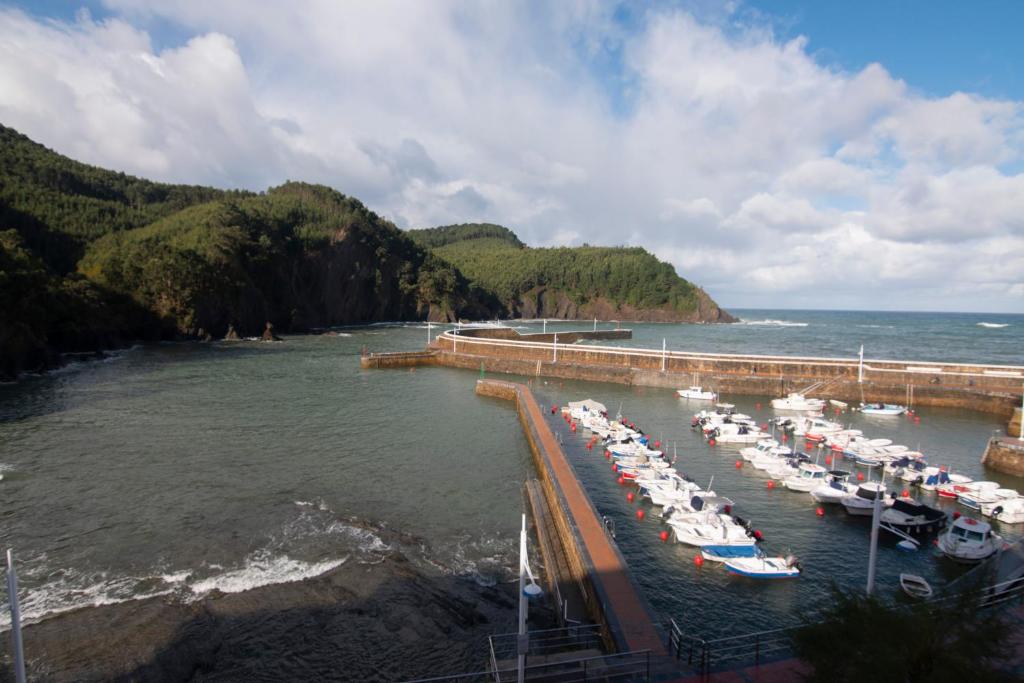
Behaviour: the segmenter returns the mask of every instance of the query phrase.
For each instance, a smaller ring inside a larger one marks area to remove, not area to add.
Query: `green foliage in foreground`
[[[849,594],[833,589],[833,601],[823,616],[823,622],[809,625],[799,630],[794,637],[795,654],[814,668],[807,681],[825,683],[862,683],[876,681],[895,681],[911,683],[961,683],[968,681],[984,683],[1017,680],[1005,671],[1006,658],[1017,654],[1006,619],[994,610],[979,610],[976,601],[966,597],[940,607],[921,603],[903,608],[892,608],[879,600],[858,594]]]
[[[494,293],[499,299],[511,307],[517,298],[535,288],[542,286],[564,291],[577,303],[583,304],[600,297],[637,308],[666,308],[683,313],[694,311],[698,305],[698,289],[676,274],[674,267],[639,247],[597,247],[519,248],[496,236],[452,242],[434,249],[434,253],[453,264],[475,284]]]

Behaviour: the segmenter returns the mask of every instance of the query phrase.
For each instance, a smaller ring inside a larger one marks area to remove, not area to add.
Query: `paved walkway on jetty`
[[[567,459],[529,388],[523,384],[490,380],[482,380],[512,387],[520,403],[522,414],[533,426],[543,453],[550,467],[550,474],[560,490],[574,526],[582,542],[582,550],[589,557],[591,568],[590,577],[601,595],[606,615],[621,634],[630,651],[650,650],[653,656],[665,656],[667,652],[650,614],[631,580],[624,560],[610,538],[597,512]]]

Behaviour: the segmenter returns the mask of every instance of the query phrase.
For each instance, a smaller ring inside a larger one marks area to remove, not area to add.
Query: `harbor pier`
[[[559,544],[564,562],[582,595],[590,621],[604,626],[607,637],[605,644],[612,652],[648,652],[655,657],[665,657],[667,653],[662,637],[649,610],[632,581],[626,562],[570,464],[529,388],[522,384],[496,380],[479,380],[476,386],[476,394],[513,401],[532,452],[540,486],[556,538],[545,535],[541,546]]]
[[[722,394],[781,396],[810,387],[806,394],[856,403],[881,401],[921,406],[938,406],[976,410],[1009,419],[1020,404],[1024,380],[1024,366],[906,361],[874,359],[783,356],[689,352],[574,343],[610,338],[629,339],[629,330],[561,332],[556,335],[520,335],[514,330],[499,328],[445,331],[432,340],[428,349],[416,353],[363,355],[362,367],[387,367],[426,365],[482,369],[488,372],[677,389],[695,383]]]

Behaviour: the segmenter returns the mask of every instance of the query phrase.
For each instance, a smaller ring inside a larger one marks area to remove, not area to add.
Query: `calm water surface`
[[[362,371],[358,363],[359,349],[398,350],[422,348],[428,331],[415,325],[350,329],[339,335],[294,337],[281,344],[234,343],[161,345],[131,349],[108,360],[75,365],[47,376],[0,387],[0,544],[17,549],[26,614],[32,619],[73,607],[174,592],[187,598],[216,589],[231,591],[316,575],[344,561],[372,562],[389,543],[398,543],[419,561],[486,583],[508,580],[514,567],[522,481],[533,473],[527,446],[510,405],[474,396],[476,373],[452,370]],[[565,382],[534,385],[544,405],[591,397],[603,402],[677,448],[679,469],[736,501],[737,511],[763,532],[768,550],[799,555],[806,571],[798,581],[763,584],[735,579],[710,563],[698,570],[691,548],[659,542],[655,509],[640,523],[599,451],[590,451],[555,418],[553,422],[599,511],[616,519],[619,543],[646,597],[661,618],[680,618],[702,633],[739,632],[788,620],[821,600],[830,581],[852,587],[864,583],[868,525],[833,508],[819,519],[809,495],[766,489],[764,476],[750,468],[735,469],[736,449],[708,447],[688,426],[697,405],[678,400],[667,390]],[[695,350],[852,356],[861,342],[870,356],[1024,364],[1021,316],[957,316],[835,313],[740,311],[753,324],[722,326],[637,325],[633,344]],[[843,416],[856,427],[924,451],[932,461],[1024,491],[1024,482],[982,470],[978,460],[988,437],[1006,425],[981,413],[922,408],[920,423]],[[890,542],[880,553],[879,585],[891,588],[902,570],[943,582],[959,572],[927,550],[900,554]],[[772,412],[754,407],[770,397],[731,397],[740,409],[766,420]],[[1005,536],[1018,537],[1022,529],[1003,528]],[[382,530],[401,531],[402,542]]]

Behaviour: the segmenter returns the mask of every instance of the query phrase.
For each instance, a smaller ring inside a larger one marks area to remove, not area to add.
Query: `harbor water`
[[[384,371],[360,370],[359,351],[417,350],[443,327],[414,324],[354,328],[272,342],[144,345],[0,387],[0,544],[17,550],[24,612],[29,621],[81,607],[167,594],[182,600],[312,577],[348,561],[370,563],[394,545],[424,567],[485,586],[513,580],[522,482],[534,474],[526,441],[508,403],[475,397],[472,386],[480,373],[442,368]],[[599,512],[615,519],[621,551],[659,619],[675,618],[700,636],[739,633],[792,622],[827,597],[831,583],[848,589],[864,586],[869,526],[832,506],[819,518],[809,495],[765,487],[767,479],[749,467],[735,468],[739,449],[709,445],[690,428],[690,416],[703,405],[678,399],[672,391],[606,384],[533,380],[539,402],[554,406],[589,396],[624,414],[678,453],[677,469],[736,501],[736,512],[762,531],[768,551],[799,556],[805,571],[798,581],[760,583],[731,577],[718,565],[694,566],[694,549],[658,540],[657,509],[644,502],[648,515],[640,522],[600,450],[590,450],[555,417],[551,420]],[[740,311],[746,325],[635,325],[631,345],[684,350],[853,357],[862,342],[869,357],[1024,364],[1024,317],[1001,315],[898,314]],[[931,463],[1024,491],[1024,481],[984,470],[978,461],[988,438],[1006,426],[990,414],[922,407],[920,422],[845,414],[839,418],[873,437],[883,437],[924,452]],[[901,571],[915,572],[941,585],[963,572],[926,549],[906,554],[884,541],[879,556],[878,589],[891,592]],[[762,422],[772,416],[767,397],[725,397]],[[1004,526],[999,532],[1014,540],[1024,529]],[[578,329],[586,324],[559,322],[547,329]],[[539,331],[544,322],[519,324]]]

